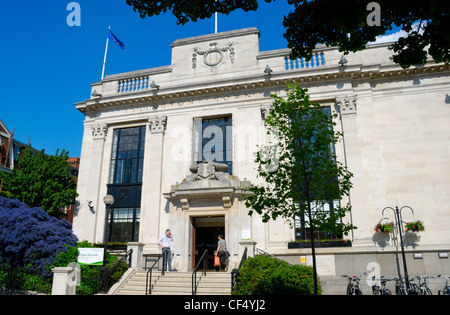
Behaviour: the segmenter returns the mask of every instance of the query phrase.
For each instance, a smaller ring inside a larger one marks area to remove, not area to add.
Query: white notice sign
[[[78,263],[81,265],[102,265],[103,263],[103,259],[104,249],[100,248],[79,248],[78,251],[79,249]]]

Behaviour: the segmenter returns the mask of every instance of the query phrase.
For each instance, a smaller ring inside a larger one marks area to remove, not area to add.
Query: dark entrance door
[[[193,218],[194,236],[193,244],[194,246],[194,268],[206,249],[208,250],[208,270],[214,270],[214,253],[217,248],[218,240],[218,235],[221,234],[225,237],[225,219],[224,215],[219,217],[199,217]]]

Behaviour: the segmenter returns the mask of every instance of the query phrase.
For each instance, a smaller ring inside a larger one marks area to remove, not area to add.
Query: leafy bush
[[[314,290],[313,271],[311,267],[299,265],[290,265],[286,262],[269,256],[260,255],[249,259],[244,262],[239,272],[237,280],[237,284],[233,289],[233,295],[314,295]],[[321,292],[321,288],[319,282],[318,287],[319,295]]]
[[[31,208],[19,201],[1,197],[0,198],[0,267],[6,269],[23,269],[39,271],[43,277],[51,275],[47,267],[52,264],[58,254],[62,251],[67,251],[66,245],[75,246],[77,241],[76,236],[72,233],[71,224],[67,221],[57,219],[49,215],[43,209],[35,207]]]

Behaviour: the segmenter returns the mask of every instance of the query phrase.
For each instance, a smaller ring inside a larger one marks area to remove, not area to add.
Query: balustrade
[[[306,60],[304,57],[298,58],[294,60],[290,59],[287,57],[285,57],[285,62],[286,70],[295,70],[302,69],[315,68],[323,66],[325,66],[325,56],[323,52],[313,52],[313,56],[310,60]]]
[[[150,80],[149,76],[145,76],[141,77],[131,78],[119,80],[118,93],[134,92],[148,89],[150,84]]]

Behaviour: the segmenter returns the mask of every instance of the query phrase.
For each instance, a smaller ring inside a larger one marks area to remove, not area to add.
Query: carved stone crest
[[[229,43],[227,46],[220,48],[217,42],[212,42],[208,50],[202,50],[196,46],[193,50],[192,66],[193,70],[197,68],[197,55],[203,56],[203,62],[206,66],[210,67],[214,67],[220,64],[224,59],[224,53],[229,52],[231,63],[234,63],[235,59],[235,54],[233,46],[233,43]]]
[[[186,180],[188,183],[190,182],[202,180],[217,180],[222,181],[227,183],[229,175],[223,172],[227,170],[228,166],[229,165],[225,164],[218,163],[207,161],[205,161],[197,165],[190,167],[190,171],[195,174],[187,176]]]

